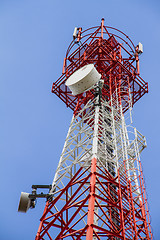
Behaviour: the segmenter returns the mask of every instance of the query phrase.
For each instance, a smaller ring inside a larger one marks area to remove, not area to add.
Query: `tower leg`
[[[87,223],[88,227],[87,229],[86,240],[92,240],[93,238],[93,229],[94,219],[95,215],[94,217],[95,205],[95,198],[94,194],[95,194],[96,177],[95,172],[96,174],[96,165],[97,161],[96,158],[94,158],[92,159],[91,168],[91,172],[92,176],[91,174],[90,185],[90,196],[88,206],[88,219]]]

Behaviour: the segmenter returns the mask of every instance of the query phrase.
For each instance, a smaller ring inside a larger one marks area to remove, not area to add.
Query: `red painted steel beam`
[[[95,201],[95,191],[96,177],[95,172],[96,174],[96,165],[97,161],[96,158],[93,158],[91,162],[91,172],[92,176],[91,174],[90,187],[90,196],[88,206],[88,217],[87,224],[88,226],[86,236],[86,240],[92,240],[93,238],[93,229],[92,225],[94,224],[94,217]]]

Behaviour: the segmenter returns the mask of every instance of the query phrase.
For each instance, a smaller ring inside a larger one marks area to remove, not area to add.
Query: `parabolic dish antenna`
[[[93,64],[90,64],[86,65],[74,72],[67,80],[65,84],[65,85],[69,87],[69,88],[72,92],[73,96],[74,95],[80,94],[90,89],[93,86],[100,80],[101,76],[96,69]]]
[[[18,212],[28,212],[26,211],[30,208],[31,204],[31,200],[29,198],[29,193],[21,192],[20,202],[19,203]]]

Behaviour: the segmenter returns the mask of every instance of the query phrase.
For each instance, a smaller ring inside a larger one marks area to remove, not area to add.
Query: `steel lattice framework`
[[[78,240],[82,239],[93,240],[108,239],[112,240],[127,239],[152,239],[151,229],[143,176],[141,165],[140,156],[141,151],[146,147],[146,138],[131,125],[131,112],[133,104],[145,94],[148,90],[148,86],[139,75],[139,65],[138,52],[128,37],[119,31],[121,34],[127,37],[132,46],[121,37],[113,33],[109,33],[108,29],[118,31],[112,28],[105,27],[102,20],[101,26],[89,29],[83,32],[84,40],[81,36],[81,29],[79,30],[78,39],[79,46],[74,50],[70,50],[75,47],[75,43],[71,42],[64,61],[63,73],[61,77],[53,84],[52,91],[70,107],[74,112],[59,162],[52,185],[53,200],[47,201],[42,218],[41,216],[40,225],[36,236],[36,240],[43,239],[69,239]],[[89,63],[93,63],[104,79],[104,85],[101,99],[91,90],[78,96],[73,96],[70,91],[65,85],[65,81],[74,71]],[[133,51],[132,55],[122,44],[118,42],[117,38],[124,42]],[[132,66],[135,61],[137,66]]]

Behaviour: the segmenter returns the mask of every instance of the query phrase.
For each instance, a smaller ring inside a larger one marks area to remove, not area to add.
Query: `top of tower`
[[[142,44],[135,46],[129,37],[121,31],[112,27],[104,25],[104,19],[103,17],[100,26],[92,27],[82,31],[81,27],[75,28],[73,35],[73,40],[68,47],[64,61],[62,74],[58,80],[53,83],[52,90],[65,104],[74,111],[78,101],[78,107],[81,108],[89,99],[95,97],[92,91],[83,92],[78,92],[79,95],[73,96],[71,91],[65,84],[68,78],[77,70],[88,64],[93,64],[96,69],[102,77],[101,77],[104,81],[104,86],[102,90],[102,97],[110,101],[111,94],[114,98],[114,94],[117,88],[122,107],[124,112],[129,108],[129,95],[130,93],[132,105],[134,105],[144,94],[148,92],[148,84],[139,76],[139,54],[143,52]],[[139,47],[141,51],[139,53]]]

